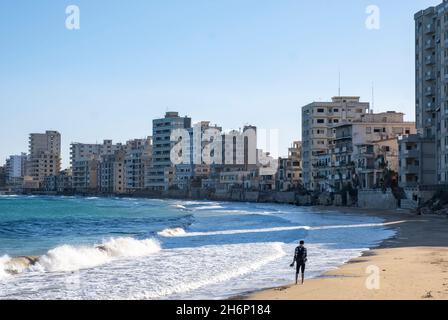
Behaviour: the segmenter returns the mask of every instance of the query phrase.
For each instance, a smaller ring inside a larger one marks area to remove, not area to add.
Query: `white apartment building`
[[[172,147],[177,143],[171,140],[171,133],[176,129],[187,129],[191,128],[191,118],[187,117],[180,117],[178,112],[167,112],[164,118],[156,119],[153,120],[153,137],[152,160],[152,166],[149,174],[147,178],[145,187],[151,190],[166,190],[174,183],[175,169],[170,156]]]
[[[332,98],[332,102],[314,102],[302,107],[302,173],[304,188],[311,190],[315,190],[319,189],[321,177],[319,177],[317,167],[319,157],[326,154],[328,150],[331,146],[331,142],[334,138],[334,126],[343,123],[349,123],[355,120],[360,119],[362,115],[369,113],[369,103],[360,101],[360,97],[352,96],[338,96]]]
[[[20,155],[11,155],[6,161],[5,169],[6,183],[9,186],[15,186],[19,187],[22,186],[23,178],[26,174],[26,163],[28,158],[27,154],[23,153]]]
[[[211,125],[209,121],[202,121],[193,125],[193,127],[186,130],[189,132],[190,141],[189,148],[184,148],[183,155],[184,163],[176,165],[175,184],[178,189],[186,189],[192,186],[193,181],[197,187],[201,185],[201,180],[208,177],[210,173],[210,166],[209,159],[203,159],[203,153],[204,149],[210,142],[209,137],[205,134],[212,135],[216,134],[220,135],[222,131],[222,128],[216,125]]]

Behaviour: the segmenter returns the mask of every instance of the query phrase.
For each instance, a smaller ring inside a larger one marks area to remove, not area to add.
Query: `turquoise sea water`
[[[106,198],[50,197],[0,196],[0,299],[163,299],[186,298],[190,299],[223,298],[253,290],[291,283],[294,273],[289,267],[297,240],[305,239],[309,252],[308,276],[316,276],[357,256],[364,250],[393,235],[393,231],[383,227],[381,219],[360,215],[339,213],[323,214],[310,209],[286,205],[216,202]],[[18,274],[13,276],[6,271],[11,268],[11,257],[35,255],[42,256],[37,265],[23,270],[16,266]]]

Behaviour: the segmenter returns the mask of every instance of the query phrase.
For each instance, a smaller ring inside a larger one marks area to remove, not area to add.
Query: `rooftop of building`
[[[448,9],[448,0],[443,0],[443,2],[435,6],[431,6],[425,9],[419,11],[415,13],[414,18],[415,19],[417,19],[425,15],[430,15],[436,13],[434,12],[439,12],[444,9]]]
[[[351,104],[349,103],[360,105],[364,105],[368,107],[370,103],[368,102],[364,102],[360,101],[360,96],[335,96],[331,98],[331,101],[314,101],[310,103],[305,106],[321,105],[325,105],[342,104],[346,103],[347,104]]]

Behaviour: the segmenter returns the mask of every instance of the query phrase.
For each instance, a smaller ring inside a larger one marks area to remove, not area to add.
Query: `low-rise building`
[[[90,159],[86,159],[73,162],[72,167],[72,186],[75,192],[88,193],[94,193],[98,191],[99,187],[99,181],[98,177],[99,173],[99,157],[91,156]]]
[[[70,169],[66,169],[62,171],[61,171],[57,177],[57,182],[56,180],[57,186],[57,192],[62,193],[69,193],[73,192],[72,170]]]
[[[72,173],[71,169],[67,169],[62,171],[57,175],[45,176],[42,188],[44,192],[52,192],[62,194],[66,193],[70,193],[73,191],[72,184]]]

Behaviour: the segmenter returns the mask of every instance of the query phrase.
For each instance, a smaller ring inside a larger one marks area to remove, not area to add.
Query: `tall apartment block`
[[[117,151],[111,155],[106,155],[102,156],[99,165],[99,171],[98,175],[100,191],[104,193],[113,193],[118,194],[125,193],[126,190],[125,185],[125,160],[126,152],[124,149]]]
[[[144,189],[146,176],[148,175],[151,166],[152,152],[152,137],[149,137],[145,139],[137,139],[131,140],[126,143],[125,168],[125,187],[126,191],[135,191]]]
[[[210,144],[210,138],[208,135],[222,135],[222,128],[215,124],[213,125],[208,121],[202,121],[195,124],[187,130],[190,137],[190,147],[182,151],[184,163],[176,165],[175,180],[176,186],[180,189],[185,189],[191,186],[200,186],[202,179],[208,178],[210,173],[210,165],[211,159],[203,159],[203,150]],[[214,150],[211,153],[217,152],[218,154],[222,154],[222,150]]]
[[[34,185],[38,189],[46,176],[56,175],[59,173],[61,166],[61,136],[59,132],[55,131],[47,131],[44,133],[36,133],[30,134],[29,141],[29,157],[26,168],[27,174]]]
[[[319,157],[327,153],[335,136],[334,126],[343,123],[349,123],[353,121],[361,119],[362,115],[368,113],[370,106],[368,102],[361,102],[360,97],[352,96],[338,96],[332,98],[332,102],[314,102],[303,107],[302,108],[302,175],[304,187],[309,190],[318,190],[320,186],[320,178],[317,166]]]
[[[187,117],[180,117],[178,112],[167,112],[164,118],[156,119],[153,120],[153,138],[152,161],[152,166],[145,187],[152,190],[167,190],[170,183],[175,182],[173,177],[175,170],[170,157],[171,150],[175,143],[171,141],[171,134],[174,129],[187,129],[191,128],[191,118]]]
[[[444,0],[439,6],[430,7],[415,14],[415,43],[416,53],[415,57],[416,65],[416,125],[422,142],[415,142],[416,137],[411,137],[409,143],[403,140],[403,146],[418,145],[424,145],[426,151],[432,149],[431,142],[435,151],[435,169],[433,173],[428,171],[421,173],[426,179],[410,178],[413,183],[427,183],[444,184],[448,183],[448,56],[448,1]],[[417,156],[415,160],[424,161],[428,156]],[[431,167],[421,163],[421,167]],[[403,176],[407,176],[408,172],[403,172]],[[432,173],[434,177],[430,178]]]

